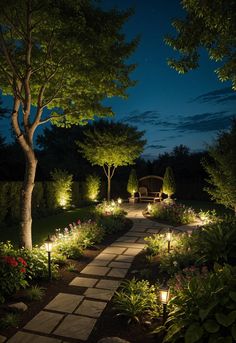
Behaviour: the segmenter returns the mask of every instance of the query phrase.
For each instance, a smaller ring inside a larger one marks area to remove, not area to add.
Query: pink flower
[[[17,258],[18,262],[20,262],[23,266],[27,266],[27,264],[25,260],[21,257],[19,257]]]

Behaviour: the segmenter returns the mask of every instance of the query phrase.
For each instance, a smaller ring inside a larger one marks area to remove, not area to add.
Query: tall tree
[[[138,190],[138,183],[137,174],[135,169],[131,169],[131,170],[128,181],[127,186],[127,190],[133,198],[135,192],[139,191]]]
[[[169,59],[168,64],[180,73],[185,73],[199,66],[200,48],[206,49],[210,59],[221,63],[216,72],[220,81],[224,81],[231,80],[234,91],[236,88],[236,54],[235,50],[236,42],[236,1],[234,0],[182,0],[181,3],[183,8],[186,12],[186,16],[183,20],[177,19],[171,22],[177,33],[177,37],[166,37],[165,42],[181,55],[179,59]]]
[[[93,126],[91,126],[89,130],[85,132],[85,138],[83,142],[77,141],[79,147],[79,151],[83,152],[84,157],[88,159],[92,165],[98,165],[102,167],[107,178],[107,199],[110,200],[111,180],[117,167],[134,164],[134,160],[142,153],[146,141],[142,139],[144,132],[137,131],[137,129],[126,124],[116,122],[111,122],[100,120],[99,122],[95,122]]]
[[[93,119],[94,115],[102,117],[113,114],[111,108],[105,108],[101,102],[105,97],[118,96],[125,97],[125,90],[135,83],[129,79],[129,73],[134,69],[134,65],[127,65],[125,61],[133,51],[137,44],[136,39],[128,44],[120,30],[131,13],[112,10],[106,12],[96,7],[93,1],[87,0],[2,0],[0,15],[0,63],[1,75],[0,86],[4,94],[13,95],[14,101],[11,117],[12,129],[25,155],[25,174],[21,196],[21,242],[24,247],[31,248],[32,244],[31,233],[31,201],[37,163],[37,159],[34,149],[34,135],[37,128],[48,122],[62,126],[69,126],[73,124],[84,124],[89,120]]]
[[[213,145],[209,147],[209,152],[210,158],[203,160],[203,166],[208,174],[208,180],[207,180],[210,185],[206,190],[216,202],[234,210],[236,215],[236,117],[233,121],[231,129],[227,133],[227,131],[219,133],[218,137]]]

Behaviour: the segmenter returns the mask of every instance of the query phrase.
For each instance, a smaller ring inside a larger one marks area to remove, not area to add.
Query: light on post
[[[163,306],[163,322],[164,324],[167,318],[167,306],[169,299],[170,291],[169,293],[169,288],[164,287],[160,289],[160,300]]]
[[[168,244],[168,253],[170,253],[171,244],[172,236],[172,231],[170,228],[168,232],[167,231],[166,237]]]
[[[149,203],[147,206],[148,213],[150,213],[152,209],[152,205]]]
[[[53,240],[51,239],[49,235],[48,236],[48,237],[45,241],[45,248],[48,254],[48,277],[50,281],[52,279],[51,266],[51,253],[53,244]]]
[[[120,206],[122,204],[122,200],[123,199],[119,198],[118,197],[117,202]]]

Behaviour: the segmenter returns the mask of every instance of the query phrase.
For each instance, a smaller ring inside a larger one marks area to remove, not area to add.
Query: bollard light
[[[48,234],[48,238],[45,241],[45,248],[48,254],[48,277],[50,281],[52,279],[51,266],[51,253],[53,245],[53,241]]]
[[[152,205],[150,203],[147,205],[147,209],[149,213],[150,213],[152,209]]]
[[[122,200],[123,199],[119,198],[118,197],[117,202],[120,206],[122,204]]]
[[[168,244],[168,253],[170,253],[171,244],[172,236],[172,231],[170,228],[168,232],[167,231],[166,237]]]
[[[166,321],[167,317],[167,304],[169,300],[169,294],[170,296],[169,288],[164,287],[160,289],[160,300],[163,306],[163,325]]]

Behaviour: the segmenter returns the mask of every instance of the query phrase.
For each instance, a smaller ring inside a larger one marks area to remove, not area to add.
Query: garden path
[[[7,341],[10,343],[55,343],[78,342],[89,342],[89,337],[97,321],[123,279],[126,275],[136,255],[144,248],[145,244],[144,237],[157,233],[164,233],[170,226],[158,223],[145,218],[142,213],[146,204],[124,204],[123,207],[128,212],[127,217],[133,221],[133,225],[131,229],[106,248],[91,262],[80,272],[79,276],[74,278],[69,285],[70,292],[57,294],[55,298],[40,312],[19,331]],[[194,226],[186,226],[175,228],[176,230],[185,231],[191,231]]]

